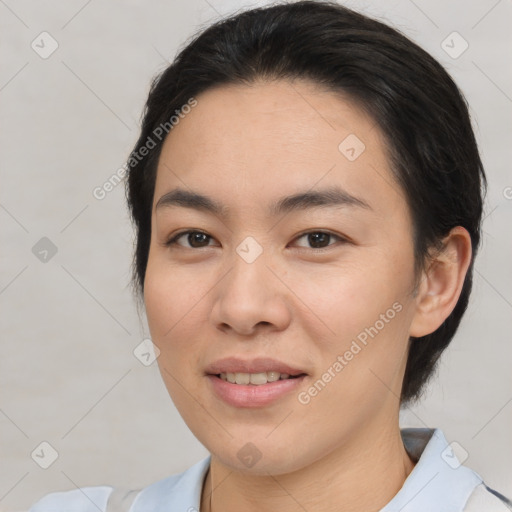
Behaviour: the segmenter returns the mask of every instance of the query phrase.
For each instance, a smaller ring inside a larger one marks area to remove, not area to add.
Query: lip
[[[265,406],[283,397],[299,387],[307,376],[305,371],[278,360],[266,357],[262,357],[245,360],[234,357],[228,357],[216,361],[206,367],[205,372],[215,395],[230,406],[252,408]],[[261,385],[241,385],[231,383],[220,378],[220,373],[259,373],[271,371],[289,375],[295,378],[280,380]]]
[[[229,405],[236,407],[254,408],[268,405],[289,394],[300,386],[308,375],[302,375],[298,377],[280,380],[261,385],[241,385],[235,384],[222,380],[218,375],[206,375],[216,396]]]
[[[205,372],[208,375],[219,375],[222,373],[259,373],[272,371],[295,376],[307,373],[304,370],[298,369],[278,360],[266,357],[254,358],[250,360],[244,360],[234,357],[228,357],[216,361],[206,367]]]

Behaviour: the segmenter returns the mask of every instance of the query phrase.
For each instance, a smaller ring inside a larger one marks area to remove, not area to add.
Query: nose
[[[211,314],[211,319],[216,327],[225,332],[231,331],[242,336],[252,336],[259,330],[267,332],[285,330],[289,324],[291,317],[290,309],[291,304],[287,298],[288,290],[281,280],[277,276],[280,272],[269,268],[267,259],[263,254],[250,264],[236,253],[231,268],[225,276],[214,289],[214,302]]]

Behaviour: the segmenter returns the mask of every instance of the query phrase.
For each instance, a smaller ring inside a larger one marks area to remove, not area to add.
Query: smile
[[[262,385],[280,380],[284,380],[299,377],[297,376],[292,376],[286,373],[281,373],[273,371],[268,372],[252,373],[221,373],[217,376],[223,380],[233,384],[244,385]]]
[[[308,376],[305,374],[294,376],[272,372],[264,372],[256,374],[240,373],[230,373],[215,375],[207,375],[213,394],[227,405],[238,408],[254,408],[263,407],[284,399],[291,396],[295,396],[303,383]],[[268,374],[273,374],[273,379],[279,375],[278,379],[273,381],[267,380]],[[240,382],[246,382],[249,378],[249,383],[245,384],[241,384],[237,383],[237,376],[241,376]],[[235,383],[228,381],[228,376],[235,379]],[[252,378],[262,384],[255,384],[251,383]],[[264,378],[266,382],[262,382]]]

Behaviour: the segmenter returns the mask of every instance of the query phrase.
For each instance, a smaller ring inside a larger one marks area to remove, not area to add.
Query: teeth
[[[250,383],[250,375],[246,373],[236,373],[235,376],[236,384],[246,385]]]
[[[290,378],[290,375],[285,373],[280,374],[279,372],[269,371],[271,372],[251,373],[253,374],[245,373],[221,373],[220,378],[225,381],[235,384],[239,384],[246,385],[250,384],[257,385],[261,385],[265,384],[269,382],[274,382],[281,379],[282,380]]]

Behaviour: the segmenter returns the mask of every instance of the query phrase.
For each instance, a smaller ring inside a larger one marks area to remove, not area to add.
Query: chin
[[[258,475],[262,476],[286,474],[299,470],[308,464],[307,454],[301,453],[301,457],[297,457],[292,446],[288,445],[276,437],[273,441],[264,438],[267,433],[261,437],[261,441],[250,442],[250,436],[245,437],[246,441],[240,441],[240,438],[235,439],[231,439],[228,445],[216,446],[212,446],[212,449],[208,448],[213,457],[217,458],[223,465],[236,472],[249,475]],[[303,443],[300,444],[303,449]]]

